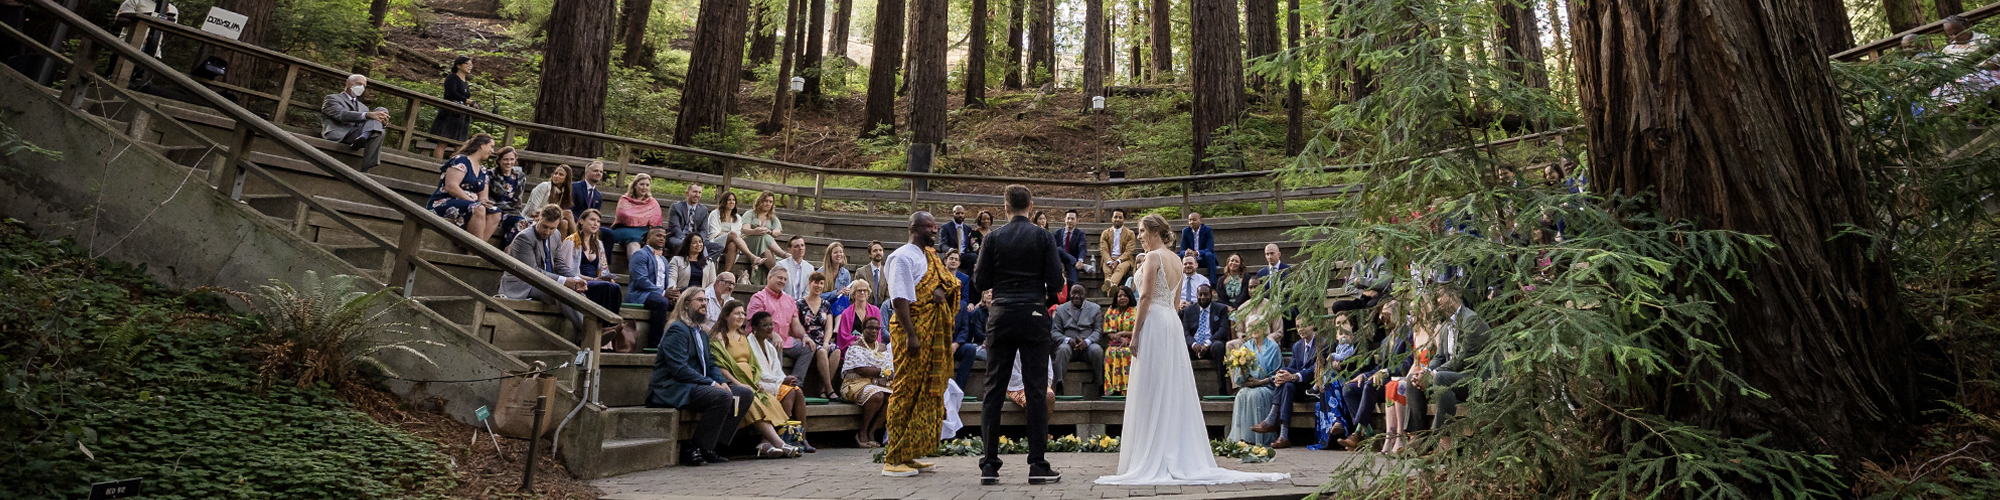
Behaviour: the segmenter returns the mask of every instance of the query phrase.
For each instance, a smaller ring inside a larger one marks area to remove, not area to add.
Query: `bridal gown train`
[[[1200,485],[1285,480],[1289,473],[1250,473],[1218,467],[1210,447],[1181,321],[1173,305],[1172,281],[1162,272],[1155,275],[1144,299],[1150,302],[1143,329],[1136,340],[1137,354],[1131,368],[1130,384],[1123,417],[1123,430],[1117,475],[1098,477],[1094,483],[1110,485]],[[1173,260],[1172,253],[1147,258]]]

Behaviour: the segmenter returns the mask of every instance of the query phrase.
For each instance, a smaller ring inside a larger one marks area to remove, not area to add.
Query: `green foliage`
[[[272,15],[268,44],[271,48],[296,56],[337,67],[350,67],[354,59],[374,45],[381,35],[369,22],[368,3],[342,0],[281,0]],[[409,26],[426,26],[414,19],[421,13],[427,16],[428,12],[410,0],[392,1],[391,19],[405,19]]]
[[[364,278],[347,275],[336,275],[323,280],[313,271],[307,271],[297,288],[281,280],[270,280],[271,284],[258,287],[255,303],[274,338],[252,350],[263,356],[262,368],[267,379],[290,379],[296,387],[307,387],[323,382],[338,387],[356,381],[359,366],[367,365],[385,374],[396,375],[395,371],[376,357],[380,352],[397,351],[432,364],[428,356],[410,346],[415,345],[443,345],[432,341],[383,342],[383,334],[409,335],[401,329],[405,324],[384,324],[381,317],[391,309],[407,301],[389,288],[364,293],[359,285],[366,282]]]
[[[43,156],[53,160],[61,160],[62,152],[43,148],[22,139],[16,130],[6,123],[0,123],[0,156],[11,156],[25,152]]]
[[[91,482],[142,476],[150,498],[428,498],[441,496],[456,480],[445,459],[428,442],[377,423],[332,396],[325,384],[302,388],[281,386],[257,392],[259,378],[247,353],[264,330],[257,319],[238,315],[212,293],[170,291],[146,278],[144,268],[90,258],[71,242],[38,240],[19,221],[0,224],[0,365],[4,365],[4,399],[0,399],[0,481],[10,498],[82,497]]]

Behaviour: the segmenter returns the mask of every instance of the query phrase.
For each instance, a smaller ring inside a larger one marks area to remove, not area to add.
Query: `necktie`
[[[1196,338],[1196,342],[1205,344],[1208,343],[1211,337],[1209,311],[1204,307],[1200,313]]]
[[[966,243],[966,229],[963,223],[957,223],[956,231],[958,242],[957,248],[962,252],[967,248]]]
[[[543,251],[542,266],[540,270],[546,272],[552,272],[551,252],[549,248],[549,243],[547,239],[543,239],[541,242]]]
[[[1184,280],[1183,295],[1183,300],[1193,302],[1194,292],[1192,285],[1192,275],[1188,275]]]

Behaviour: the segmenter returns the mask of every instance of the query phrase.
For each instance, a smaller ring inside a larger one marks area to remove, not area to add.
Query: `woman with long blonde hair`
[[[774,265],[778,260],[790,258],[790,254],[780,246],[777,239],[784,236],[782,221],[777,216],[775,206],[776,195],[768,190],[759,194],[749,211],[742,215],[743,224],[740,233],[743,235],[747,251],[757,259],[757,266],[767,267]]]

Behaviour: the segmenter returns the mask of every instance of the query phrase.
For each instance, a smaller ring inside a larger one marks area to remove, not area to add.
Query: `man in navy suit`
[[[747,386],[724,383],[726,377],[709,357],[708,336],[696,325],[702,322],[710,303],[702,294],[685,294],[676,313],[677,318],[661,340],[645,406],[655,408],[675,408],[700,414],[689,446],[683,447],[682,465],[695,466],[729,461],[714,452],[717,446],[730,444],[735,433],[735,424],[748,410],[754,395]]]
[[[1208,277],[1211,283],[1215,282],[1218,271],[1217,261],[1214,246],[1214,238],[1212,228],[1204,225],[1202,215],[1197,212],[1190,212],[1188,216],[1188,226],[1182,230],[1179,242],[1181,254],[1185,257],[1194,257],[1198,265],[1208,271]]]
[[[1079,270],[1088,266],[1085,255],[1088,249],[1088,240],[1083,231],[1076,227],[1078,216],[1077,210],[1071,209],[1066,212],[1064,218],[1064,229],[1058,230],[1055,234],[1061,256],[1068,265],[1064,266],[1067,274],[1068,284],[1079,284]]]
[[[966,209],[961,205],[957,205],[952,208],[952,222],[943,224],[940,228],[938,246],[938,255],[943,255],[945,250],[958,250],[963,255],[970,250],[968,241],[970,228],[964,222]]]
[[[1293,345],[1293,354],[1288,364],[1276,372],[1272,377],[1275,393],[1272,400],[1273,410],[1267,419],[1253,426],[1253,432],[1279,432],[1279,438],[1270,444],[1274,448],[1289,448],[1291,444],[1288,437],[1294,402],[1314,402],[1318,400],[1307,393],[1307,389],[1317,382],[1316,364],[1325,356],[1329,343],[1319,341],[1310,322],[1302,325],[1304,337]]]
[[[603,195],[596,185],[604,176],[604,167],[601,161],[593,161],[586,167],[583,179],[573,183],[570,190],[571,196],[568,207],[572,213],[573,218],[580,218],[583,211],[591,209],[600,209],[601,202]]]
[[[1271,243],[1264,248],[1264,256],[1268,265],[1257,273],[1258,280],[1267,290],[1267,295],[1273,297],[1282,297],[1285,274],[1290,266],[1282,262],[1282,254],[1277,244]],[[1284,310],[1283,319],[1284,343],[1289,343],[1297,340],[1296,319],[1296,310],[1288,307]]]

